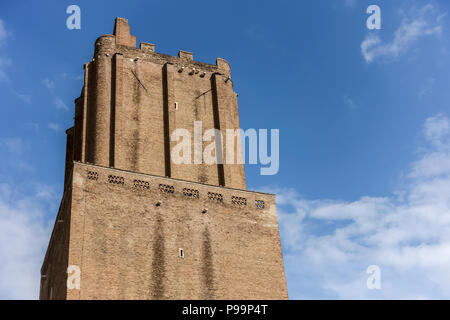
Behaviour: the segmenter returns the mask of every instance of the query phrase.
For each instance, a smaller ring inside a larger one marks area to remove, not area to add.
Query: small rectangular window
[[[181,247],[179,250],[179,252],[180,258],[184,258],[184,251]]]

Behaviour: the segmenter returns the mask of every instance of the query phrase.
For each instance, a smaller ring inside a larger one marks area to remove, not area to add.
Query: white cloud
[[[0,57],[0,67],[10,66],[12,64],[12,60],[8,58],[4,58]]]
[[[425,141],[429,144],[419,159],[412,163],[401,190],[395,190],[400,196],[392,195],[385,197],[363,197],[357,201],[305,200],[293,190],[278,190],[278,205],[280,225],[290,294],[290,298],[328,298],[359,299],[370,298],[403,299],[450,298],[450,290],[450,210],[450,131],[448,118],[441,114],[425,120],[424,131]],[[382,290],[368,290],[366,286],[367,275],[366,268],[374,264],[381,268]]]
[[[1,138],[0,141],[0,148],[6,148],[6,151],[14,155],[18,155],[23,154],[26,148],[26,145],[22,138],[18,137],[13,137],[11,138]]]
[[[66,105],[62,99],[58,98],[54,98],[53,103],[56,107],[58,109],[62,109],[68,111],[69,109],[67,105]]]
[[[51,89],[54,87],[54,81],[53,81],[48,78],[44,78],[42,81],[42,83],[46,88],[50,90]]]
[[[56,123],[49,123],[48,125],[49,129],[50,129],[56,132],[59,132],[61,129],[60,125]]]
[[[31,101],[32,95],[30,94],[24,94],[15,92],[15,95],[21,100],[26,103],[30,103]]]
[[[36,189],[40,191],[31,196],[27,196],[18,190],[7,184],[0,184],[0,299],[29,299],[38,298],[39,294],[40,269],[48,242],[50,231],[50,221],[45,218],[45,213],[48,209],[48,204],[49,198],[46,193],[42,194],[42,190],[47,191],[49,190],[40,186]]]
[[[3,69],[3,67],[7,67],[11,65],[12,64],[11,59],[2,57],[0,55],[0,81],[9,81],[9,78],[7,74]]]
[[[447,117],[442,114],[438,114],[437,116],[431,117],[426,120],[424,127],[424,135],[428,142],[429,142],[440,151],[443,149],[448,148],[450,144],[449,141],[449,134],[450,130],[449,121]]]
[[[344,95],[343,100],[348,109],[353,110],[358,108],[359,107],[357,103],[350,97],[348,95]]]
[[[9,137],[5,138],[0,138],[0,152],[1,156],[0,161],[0,174],[4,172],[9,174],[13,170],[19,170],[21,173],[33,171],[33,167],[29,164],[26,152],[29,150],[29,144],[20,137]]]
[[[26,181],[21,182],[15,174],[24,172],[23,159],[26,149],[26,143],[20,138],[1,138],[0,143],[0,149],[2,156],[2,168],[5,168],[5,158],[15,161],[13,166],[6,164],[9,173],[14,173],[14,184],[0,182],[0,299],[26,299],[39,298],[40,269],[49,239],[53,219],[48,215],[55,216],[58,198],[54,188],[49,186],[35,183],[28,175]],[[0,173],[2,181],[8,180]]]
[[[4,71],[0,69],[0,81],[9,81],[9,77],[7,75]]]
[[[4,57],[0,56],[0,81],[9,81],[9,77],[3,69],[5,67],[10,66],[12,62],[11,59]],[[10,34],[6,29],[3,20],[0,19],[0,47],[3,46],[6,40],[9,36]]]
[[[418,95],[419,98],[423,98],[426,95],[432,94],[435,83],[436,82],[434,77],[428,77],[425,81],[425,82],[420,89]]]
[[[5,66],[6,67],[10,66],[12,63],[11,59],[3,57],[0,56],[0,81],[4,81],[9,82],[9,78],[7,74],[7,73],[3,70]]]
[[[4,42],[9,36],[10,34],[11,33],[6,30],[4,23],[2,19],[0,19],[0,47]]]
[[[27,122],[29,123],[24,123],[23,126],[29,129],[32,129],[35,133],[39,132],[39,124],[34,122]]]
[[[422,158],[414,163],[413,163],[408,177],[420,179],[419,178],[437,177],[442,176],[448,173],[450,174],[450,127],[448,118],[442,114],[437,115],[429,118],[425,121],[424,128],[424,137],[429,144],[429,148],[426,147]]]
[[[403,17],[400,25],[394,34],[394,38],[389,42],[383,42],[379,36],[373,32],[368,34],[361,44],[361,51],[364,58],[367,63],[371,63],[377,58],[383,58],[396,59],[402,54],[406,53],[419,39],[428,36],[434,36],[442,34],[442,27],[443,19],[447,14],[439,14],[435,8],[430,3],[419,9],[412,9],[406,14]]]

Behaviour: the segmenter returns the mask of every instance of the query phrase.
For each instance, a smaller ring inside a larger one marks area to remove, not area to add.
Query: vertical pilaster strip
[[[223,112],[222,98],[222,94],[220,85],[221,77],[220,75],[216,73],[211,78],[211,86],[212,90],[213,106],[214,128],[220,131],[222,130],[226,130],[226,125],[222,118],[226,116],[226,112]],[[223,163],[224,159],[223,154],[224,156],[223,140],[220,135],[215,137],[216,145],[216,155],[218,171],[218,184],[221,186],[225,186],[226,181],[229,181],[227,176],[225,172],[224,164]]]
[[[95,110],[95,116],[92,131],[94,137],[93,160],[94,164],[104,166],[109,166],[110,138],[110,121],[111,117],[110,113],[111,109],[111,59],[102,54],[95,59],[96,69],[96,87]]]
[[[163,67],[163,110],[164,132],[164,138],[165,172],[165,176],[170,177],[172,176],[172,172],[171,167],[172,166],[170,152],[171,154],[171,143],[170,136],[172,132],[175,128],[175,120],[173,114],[173,110],[170,106],[174,105],[175,101],[174,94],[173,78],[174,78],[173,74],[174,68],[172,64],[166,63]]]
[[[224,180],[224,186],[232,188],[245,189],[245,177],[243,164],[237,164],[238,152],[242,152],[241,148],[238,148],[239,144],[236,140],[233,147],[226,144],[226,132],[228,129],[235,130],[239,129],[239,118],[237,112],[237,101],[232,82],[229,76],[223,75],[217,73],[213,75],[213,93],[216,106],[214,108],[214,117],[217,119],[216,128],[221,130],[223,137],[222,145],[223,151],[223,162],[222,169]],[[233,148],[234,158],[233,163],[226,163],[226,155],[229,148]],[[220,170],[219,172],[219,179],[220,177]]]
[[[143,139],[145,135],[145,130],[144,129],[148,124],[143,121],[144,112],[147,107],[144,107],[146,99],[148,93],[143,82],[145,74],[143,71],[141,75],[141,60],[137,59],[134,63],[135,72],[136,78],[139,84],[137,88],[135,97],[136,101],[136,106],[134,110],[134,114],[136,121],[136,125],[137,129],[134,135],[135,145],[135,156],[134,171],[138,171],[141,172],[144,167],[145,157],[144,152],[145,146],[143,146]]]
[[[64,186],[64,190],[66,189],[66,185],[70,180],[70,176],[73,164],[74,148],[74,127],[71,128],[67,130],[66,131],[66,152],[65,167]]]
[[[114,121],[113,146],[114,167],[122,169],[129,169],[126,156],[127,152],[127,146],[123,142],[126,136],[124,131],[126,111],[124,103],[124,73],[125,68],[123,55],[119,53],[116,53],[112,64],[113,66],[114,79],[111,80],[114,84]]]
[[[87,143],[86,144],[87,130],[87,116],[88,102],[88,98],[89,90],[88,92],[89,76],[89,70],[90,62],[84,65],[85,74],[84,75],[83,104],[82,122],[81,147],[80,145],[81,151],[81,159],[80,157],[81,162],[85,163],[86,161]]]
[[[232,185],[231,187],[246,190],[245,169],[244,164],[238,163],[238,159],[243,156],[243,152],[242,148],[240,131],[239,130],[239,134],[235,143],[234,156],[235,154],[236,164],[230,164],[233,178]],[[240,129],[240,124],[238,108],[237,94],[233,92],[233,116],[232,122],[236,131]],[[241,159],[244,161],[245,163],[245,159]]]
[[[73,142],[74,146],[73,153],[73,160],[77,161],[81,160],[82,149],[83,145],[82,137],[83,131],[83,122],[84,104],[83,106],[84,98],[84,93],[82,90],[82,95],[77,99],[75,101],[75,110],[74,125]]]
[[[112,64],[111,71],[111,92],[110,115],[110,134],[109,165],[111,167],[115,167],[115,156],[116,150],[115,146],[116,142],[116,110],[120,109],[121,101],[121,86],[119,82],[120,73],[121,69],[122,55],[120,54],[115,54],[111,63]]]

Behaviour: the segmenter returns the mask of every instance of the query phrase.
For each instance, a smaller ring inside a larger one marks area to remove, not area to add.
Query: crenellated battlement
[[[136,59],[163,64],[168,63],[187,68],[195,68],[202,71],[213,72],[217,72],[230,77],[230,65],[224,58],[217,58],[215,65],[193,60],[193,53],[185,50],[179,50],[178,56],[173,56],[161,53],[155,52],[155,44],[145,42],[141,42],[138,49],[136,46],[136,37],[131,35],[128,20],[123,18],[116,18],[113,36],[109,34],[100,36],[95,43],[95,50],[93,60],[103,55],[111,58],[116,54],[122,54],[125,58]]]

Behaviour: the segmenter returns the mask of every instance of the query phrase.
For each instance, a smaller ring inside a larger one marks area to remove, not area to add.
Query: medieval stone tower
[[[84,65],[85,75],[81,96],[75,100],[74,126],[67,130],[67,143],[64,193],[41,271],[40,299],[287,299],[287,292],[275,205],[275,195],[246,191],[244,168],[243,164],[213,163],[175,163],[171,151],[177,142],[171,139],[174,130],[181,128],[195,136],[194,122],[202,121],[202,129],[239,129],[237,96],[233,89],[228,61],[218,58],[215,66],[194,61],[192,53],[180,50],[177,57],[156,53],[154,45],[142,42],[138,50],[126,19],[117,17],[113,35],[103,35],[96,40],[93,60]],[[217,159],[230,147],[237,155],[242,153],[239,143],[230,143],[216,135]],[[202,154],[195,150],[211,142],[202,142],[191,150],[192,158]]]

